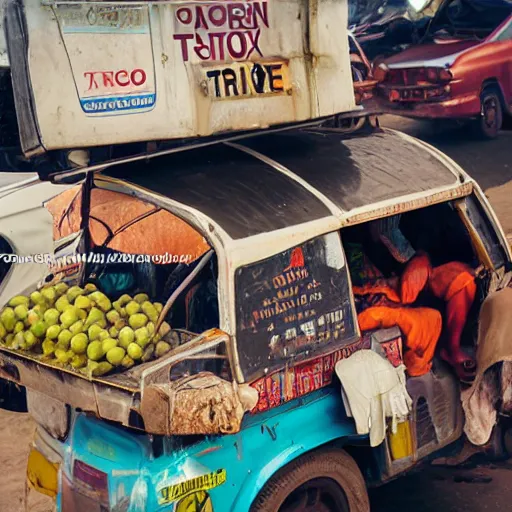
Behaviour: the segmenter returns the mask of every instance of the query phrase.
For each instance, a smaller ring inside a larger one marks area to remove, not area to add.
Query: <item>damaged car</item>
[[[441,7],[433,19],[428,33],[423,42],[385,60],[375,70],[375,76],[379,81],[378,92],[379,100],[386,110],[413,118],[434,118],[462,120],[472,120],[474,129],[479,136],[488,139],[496,137],[503,124],[504,118],[512,113],[512,3],[506,0],[448,0]]]

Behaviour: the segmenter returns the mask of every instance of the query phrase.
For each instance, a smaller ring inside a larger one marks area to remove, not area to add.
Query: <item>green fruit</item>
[[[150,344],[150,336],[148,332],[146,327],[142,327],[136,330],[135,331],[135,335],[136,343],[140,345],[143,349],[149,342]]]
[[[78,309],[72,306],[66,309],[60,316],[60,321],[62,325],[64,328],[68,328],[76,322],[77,322],[78,318]]]
[[[56,293],[59,297],[66,293],[69,287],[68,286],[66,283],[60,282],[55,285],[55,289]]]
[[[20,295],[14,297],[9,301],[8,305],[13,308],[15,308],[18,306],[23,306],[28,309],[30,301],[28,297]]]
[[[33,309],[28,312],[27,319],[27,321],[29,325],[33,325],[37,322],[41,320],[43,317],[43,315],[34,309]]]
[[[97,291],[97,287],[96,285],[92,283],[89,283],[85,285],[84,290],[89,293],[96,291]]]
[[[84,353],[79,355],[74,355],[70,362],[71,366],[75,369],[79,369],[85,367],[87,364],[87,357]]]
[[[13,308],[9,307],[3,309],[2,313],[0,315],[0,320],[8,332],[12,332],[15,326],[16,322],[17,322],[15,313]]]
[[[147,324],[148,320],[147,316],[143,314],[135,314],[129,317],[129,324],[134,330],[143,327]]]
[[[121,343],[125,343],[129,344],[133,342],[135,338],[135,334],[132,328],[131,328],[127,326],[121,329],[119,333],[118,338],[119,339]]]
[[[54,354],[56,348],[55,344],[52,340],[48,339],[47,339],[43,341],[42,346],[43,354],[46,356],[50,356]]]
[[[127,351],[128,355],[134,360],[140,360],[143,354],[143,349],[136,343],[132,343],[128,346]]]
[[[23,332],[19,332],[15,334],[13,339],[12,348],[17,349],[25,349],[26,347],[26,343],[25,339],[24,334]]]
[[[56,325],[58,323],[60,315],[59,311],[56,309],[52,308],[45,311],[43,316],[44,320],[48,326]]]
[[[160,357],[162,356],[171,350],[171,346],[167,343],[164,341],[160,341],[156,344],[155,351],[156,357]]]
[[[140,304],[141,304],[149,300],[148,294],[140,293],[136,295],[135,294],[134,300]]]
[[[40,317],[41,318],[43,318],[44,313],[49,309],[47,305],[45,304],[38,304],[34,306],[33,311],[37,313]]]
[[[141,357],[142,362],[147,362],[151,360],[154,354],[155,348],[156,347],[152,344],[148,344],[144,350],[144,352],[142,358]]]
[[[113,347],[108,351],[106,355],[107,361],[111,364],[115,366],[119,366],[122,362],[125,355],[126,354],[124,349],[120,347]]]
[[[121,366],[122,366],[127,369],[128,369],[134,366],[135,362],[132,358],[127,355],[122,359]]]
[[[68,329],[62,329],[58,335],[58,342],[66,345],[66,351],[68,346],[69,348],[69,344],[73,335]]]
[[[23,305],[19,305],[14,308],[14,310],[15,314],[17,318],[17,319],[22,320],[22,321],[26,319],[28,315],[28,310],[27,306]]]
[[[158,333],[161,337],[165,337],[171,330],[171,329],[170,325],[166,322],[162,322],[162,323],[159,329]]]
[[[125,327],[127,323],[124,319],[119,319],[114,325],[115,328],[119,331]]]
[[[151,338],[155,331],[155,324],[152,322],[148,322],[148,325],[147,323],[146,327],[150,336],[151,336]]]
[[[56,291],[55,291],[54,287],[47,287],[49,288],[44,288],[41,292],[41,294],[46,300],[49,304],[53,304],[57,297]]]
[[[117,302],[118,302],[120,306],[124,306],[129,303],[132,299],[129,295],[125,294],[119,298]]]
[[[58,341],[55,346],[56,346],[56,350],[57,349],[63,350],[67,352],[68,351],[70,346],[70,342],[68,341]]]
[[[60,348],[56,348],[55,352],[54,353],[55,357],[59,363],[64,364],[64,365],[68,363],[74,355],[72,352],[64,350]]]
[[[25,341],[26,347],[29,350],[35,346],[38,342],[38,340],[35,335],[31,332],[27,331],[23,333]]]
[[[96,307],[92,307],[87,317],[85,324],[85,328],[87,329],[92,325],[96,323],[100,324],[100,326],[101,326],[100,322],[105,320],[105,317],[103,312],[97,308]]]
[[[155,302],[153,305],[155,308],[158,314],[160,314],[163,309],[163,305],[161,303]]]
[[[106,353],[111,349],[118,346],[118,341],[112,338],[107,338],[101,342],[102,346],[103,352]]]
[[[61,313],[63,313],[68,306],[70,306],[70,304],[66,296],[62,295],[63,296],[59,297],[55,303],[55,308]]]
[[[88,337],[90,341],[94,341],[94,340],[98,339],[100,334],[103,330],[99,325],[95,324],[94,324],[88,328]]]
[[[34,335],[35,336],[39,338],[43,338],[45,335],[47,329],[47,325],[44,321],[40,320],[31,326],[30,330]]]
[[[119,302],[114,302],[113,305],[114,309],[119,313],[121,317],[126,317],[127,315],[125,308],[121,306]]]
[[[15,325],[13,332],[16,334],[23,331],[25,327],[24,323],[20,321],[18,321]]]
[[[103,349],[102,348],[102,343],[99,341],[93,341],[88,345],[87,350],[87,357],[93,361],[98,361],[103,357],[104,353]]]
[[[152,322],[156,323],[159,315],[155,307],[148,301],[147,301],[142,304],[142,310],[146,315]]]
[[[117,338],[119,333],[119,332],[116,327],[113,326],[108,330],[110,337],[115,338]]]
[[[86,352],[88,341],[87,335],[83,333],[79,333],[72,337],[70,347],[71,345],[71,350],[76,354],[82,354]]]
[[[101,376],[107,373],[112,370],[113,366],[109,363],[105,361],[100,362],[100,363],[92,361],[91,363],[95,363],[89,368],[89,374],[95,377]]]
[[[78,321],[74,323],[69,327],[69,331],[74,335],[80,333],[82,333],[84,330],[84,325],[82,320],[78,320]]]
[[[140,312],[141,310],[141,305],[134,301],[130,301],[125,307],[126,312],[128,316],[131,316],[136,314]]]
[[[86,296],[78,296],[75,301],[74,305],[78,308],[83,309],[88,309],[92,307],[91,300]]]
[[[14,334],[10,333],[7,333],[5,337],[5,343],[9,348],[12,344],[14,339]]]
[[[114,324],[121,318],[120,314],[114,309],[115,310],[110,310],[106,315],[107,320],[113,325]]]
[[[103,329],[100,333],[98,339],[101,341],[110,337],[109,332]]]
[[[78,286],[72,286],[67,292],[66,296],[70,304],[73,304],[77,297],[84,294],[84,290]]]
[[[0,341],[5,339],[7,335],[7,331],[2,323],[0,321]]]
[[[78,309],[78,315],[79,319],[85,322],[87,318],[87,311],[83,309]]]
[[[36,305],[45,303],[45,299],[42,294],[38,291],[34,291],[30,296],[30,300]]]
[[[89,295],[89,298],[96,303],[97,306],[104,312],[108,312],[112,307],[111,302],[106,295],[99,291],[95,291]]]
[[[61,331],[61,329],[59,325],[53,325],[49,327],[48,328],[46,332],[46,337],[51,340],[57,339]]]

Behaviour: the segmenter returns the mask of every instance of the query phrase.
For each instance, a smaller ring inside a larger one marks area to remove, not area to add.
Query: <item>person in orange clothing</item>
[[[402,304],[411,304],[415,302],[419,294],[426,286],[434,296],[446,302],[445,326],[447,335],[447,344],[442,349],[440,355],[447,362],[453,366],[460,380],[472,380],[476,367],[474,360],[461,349],[461,338],[468,316],[476,295],[475,271],[465,263],[454,261],[433,268],[427,253],[417,253],[408,263],[402,275],[400,285],[400,295]]]

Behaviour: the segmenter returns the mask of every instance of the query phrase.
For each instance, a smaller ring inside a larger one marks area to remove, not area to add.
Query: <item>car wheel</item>
[[[475,128],[478,136],[485,139],[493,139],[497,137],[502,126],[503,122],[503,113],[500,96],[494,89],[488,89],[483,92],[481,96],[481,113],[475,124]]]
[[[370,512],[369,500],[364,479],[356,463],[345,451],[336,449],[312,452],[292,462],[279,471],[266,484],[251,507],[251,512]]]

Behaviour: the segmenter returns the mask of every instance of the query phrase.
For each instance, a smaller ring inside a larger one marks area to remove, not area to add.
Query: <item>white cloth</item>
[[[370,434],[370,443],[372,447],[378,446],[384,441],[386,433],[386,418],[392,418],[392,432],[396,433],[398,423],[407,419],[412,407],[412,401],[406,389],[405,365],[395,368],[385,359],[371,350],[360,350],[348,358],[340,361],[336,364],[335,369],[343,388],[341,395],[345,394],[349,405],[351,414],[354,418],[358,434]]]

